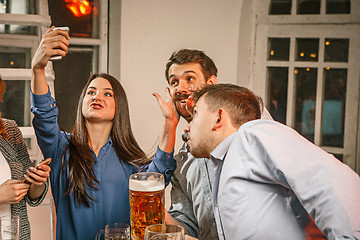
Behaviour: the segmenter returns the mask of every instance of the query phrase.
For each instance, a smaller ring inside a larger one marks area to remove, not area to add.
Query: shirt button
[[[208,201],[211,201],[212,200],[210,196],[208,199]]]

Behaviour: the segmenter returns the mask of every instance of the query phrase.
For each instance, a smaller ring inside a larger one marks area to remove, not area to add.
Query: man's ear
[[[224,120],[224,110],[221,108],[217,110],[217,116],[216,121],[213,127],[213,130],[216,131],[217,131],[223,126],[225,118]]]
[[[217,77],[215,75],[211,75],[207,80],[206,83],[210,85],[218,83],[217,82]]]

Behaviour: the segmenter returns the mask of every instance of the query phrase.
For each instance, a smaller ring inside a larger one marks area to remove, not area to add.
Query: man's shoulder
[[[210,160],[206,158],[195,158],[189,151],[185,143],[182,148],[179,151],[174,157],[176,159],[177,163],[177,167],[175,171],[174,172],[174,177],[178,179],[178,180],[183,179],[187,179],[187,181],[192,180],[190,179],[195,178],[202,175],[200,173],[208,172],[203,170],[210,168],[208,167]]]
[[[283,136],[289,136],[298,137],[299,133],[295,130],[279,122],[271,120],[264,120],[260,119],[258,120],[253,120],[246,123],[241,126],[238,130],[234,139],[241,139],[241,141],[253,141],[254,139],[259,140],[265,138],[278,139],[281,141],[283,140]]]

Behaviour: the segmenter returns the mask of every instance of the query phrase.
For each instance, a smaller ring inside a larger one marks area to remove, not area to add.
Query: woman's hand
[[[27,181],[32,184],[39,186],[41,186],[46,182],[50,175],[51,168],[46,164],[41,164],[37,167],[31,167],[26,171],[28,175],[24,175],[26,181]],[[48,165],[50,163],[49,161]]]
[[[67,54],[68,50],[69,43],[70,37],[67,31],[62,30],[58,29],[54,30],[54,26],[52,26],[43,37],[33,57],[32,62],[32,67],[33,71],[40,70],[44,69],[48,62],[50,57],[54,56],[59,55],[63,57]]]
[[[51,163],[50,162],[50,161],[46,164],[41,164],[37,167],[31,167],[26,171],[28,175],[24,175],[26,181],[30,183],[29,196],[30,198],[34,200],[39,198],[43,192],[45,188],[45,183],[49,177],[51,169],[47,164]]]
[[[22,180],[18,180],[10,179],[1,184],[0,187],[0,204],[14,204],[19,202],[27,193],[29,189],[30,185],[29,183],[24,183],[24,181]]]
[[[48,93],[48,85],[45,74],[45,68],[50,58],[50,57],[58,55],[63,56],[67,54],[69,42],[70,38],[68,32],[60,29],[54,30],[53,31],[54,27],[51,27],[48,31],[43,37],[32,59],[32,70],[31,89],[35,95],[42,95]]]

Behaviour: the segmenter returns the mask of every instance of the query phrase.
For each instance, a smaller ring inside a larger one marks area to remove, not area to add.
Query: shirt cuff
[[[32,92],[32,90],[30,90],[31,102],[31,108],[39,109],[37,108],[44,109],[48,109],[52,108],[56,105],[56,101],[52,97],[49,89],[46,94],[41,95],[37,95]]]
[[[169,171],[170,169],[172,173],[176,168],[176,161],[174,158],[174,150],[170,153],[165,152],[158,147],[154,157],[155,158],[159,159],[161,164],[156,164],[159,163],[155,161],[155,165],[161,170],[164,170],[165,172],[166,173],[168,169]],[[164,165],[162,167],[162,164]],[[166,172],[165,169],[166,169],[167,169]]]

